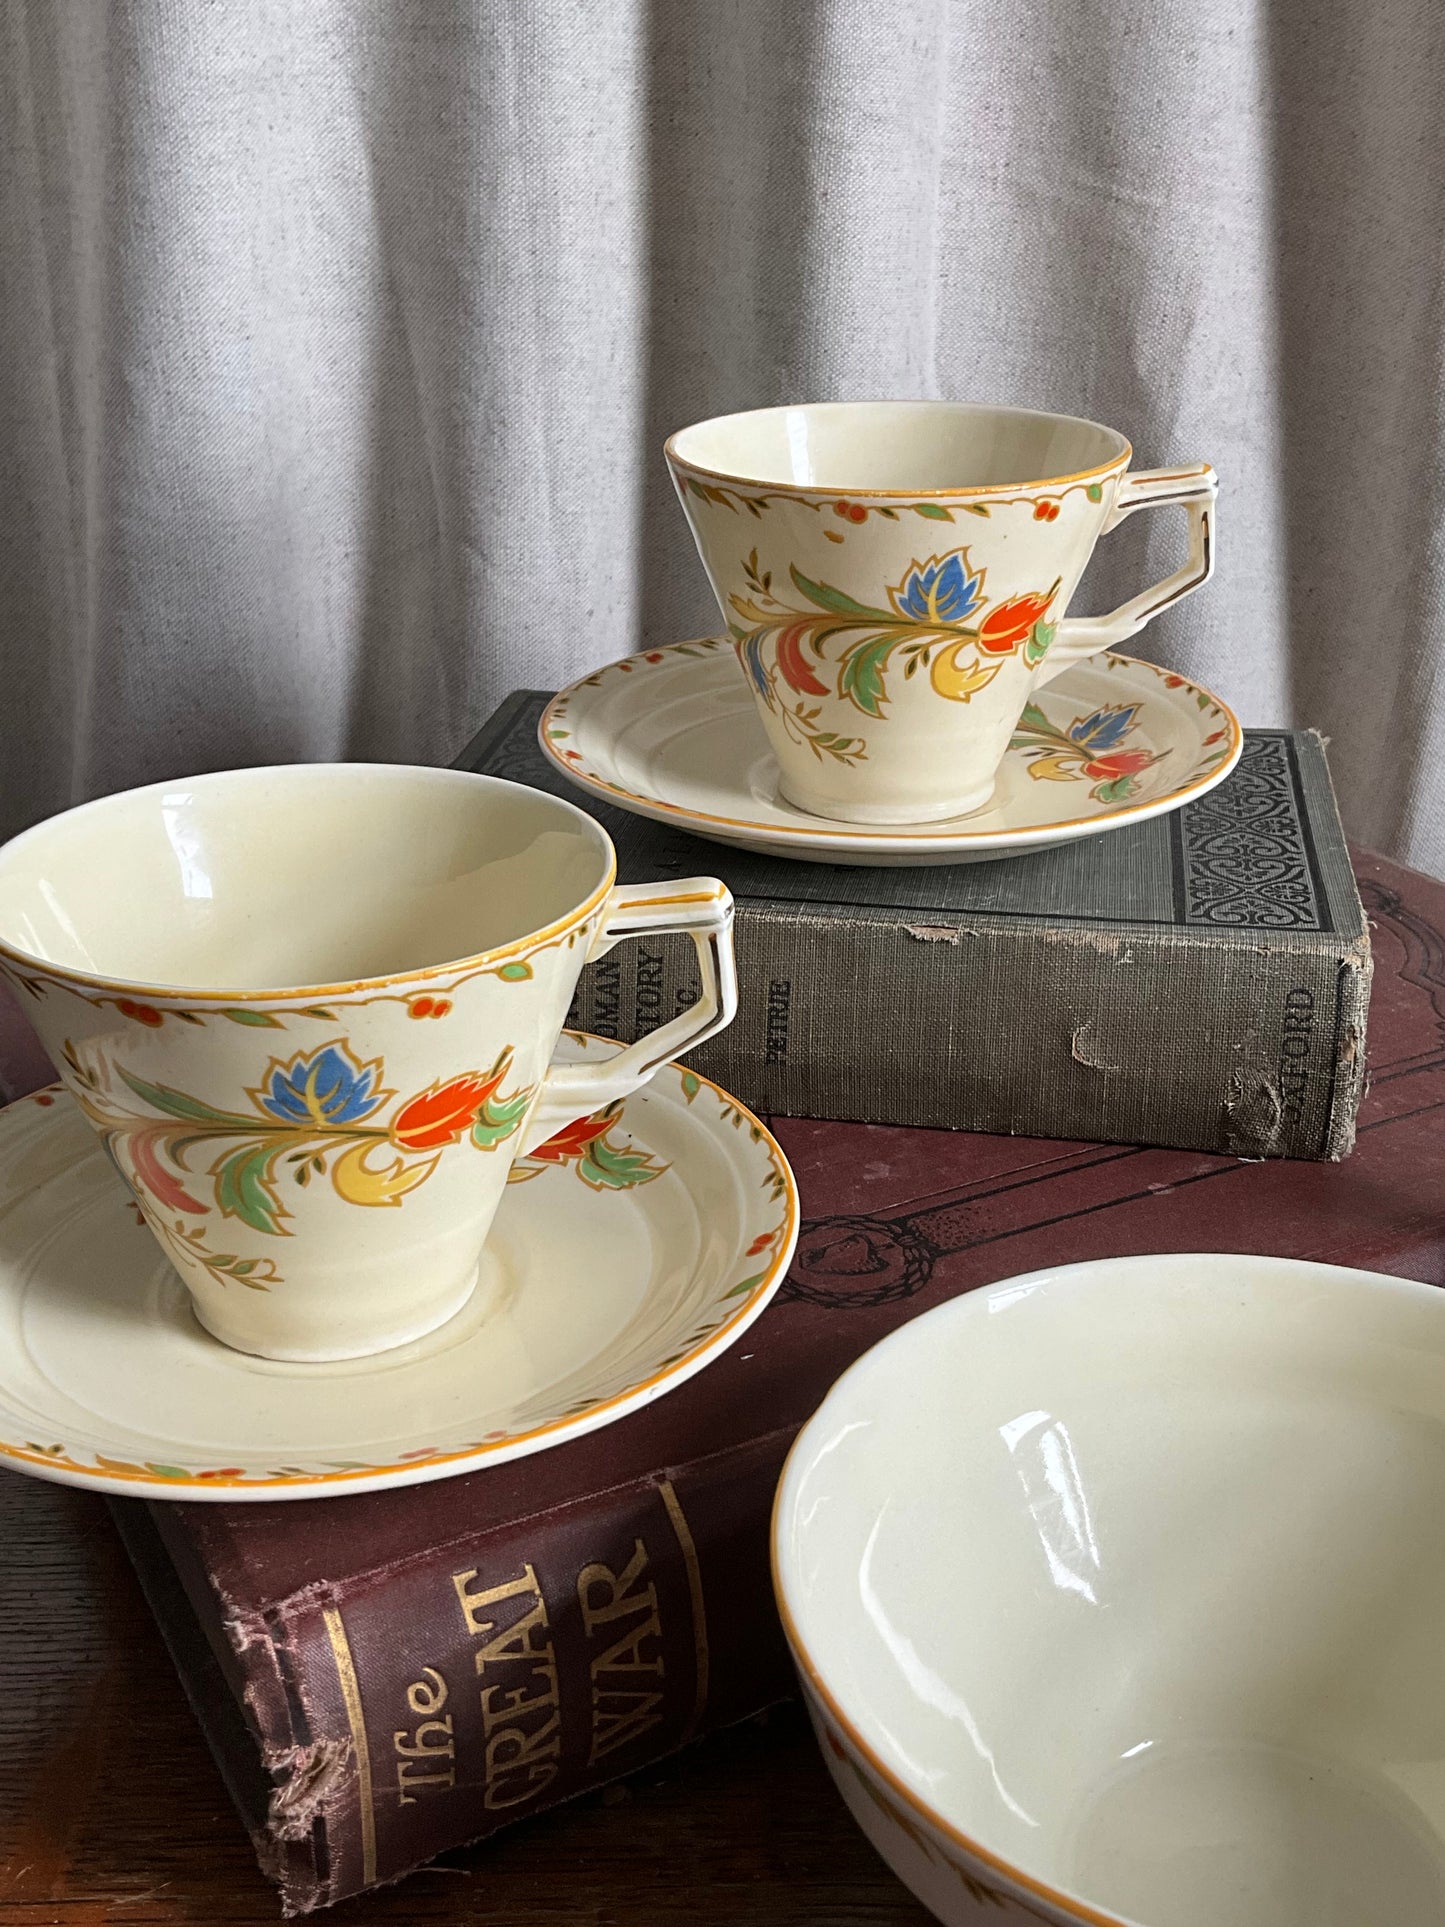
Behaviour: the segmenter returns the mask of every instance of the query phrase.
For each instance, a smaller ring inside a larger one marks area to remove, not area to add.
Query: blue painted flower
[[[299,1055],[288,1065],[273,1059],[261,1090],[253,1093],[264,1111],[289,1124],[334,1126],[354,1124],[376,1110],[384,1094],[378,1090],[381,1072],[380,1059],[364,1065],[352,1056],[343,1041],[326,1045],[306,1056]]]
[[[971,571],[966,549],[960,549],[942,557],[931,557],[925,562],[914,561],[903,583],[889,591],[891,603],[897,613],[919,623],[962,624],[982,603],[983,570]]]
[[[759,629],[739,639],[737,645],[739,657],[745,672],[760,697],[767,703],[770,699],[770,693],[762,657],[762,644],[766,631]]]
[[[1116,748],[1133,725],[1140,707],[1139,703],[1101,709],[1076,720],[1068,730],[1069,737],[1083,749],[1095,752],[1105,752]]]

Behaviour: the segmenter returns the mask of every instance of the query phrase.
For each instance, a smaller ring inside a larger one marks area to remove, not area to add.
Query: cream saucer
[[[520,1164],[488,1238],[477,1296],[454,1320],[426,1338],[367,1359],[304,1365],[278,1363],[230,1350],[205,1333],[89,1125],[58,1087],[0,1110],[0,1463],[40,1476],[113,1493],[232,1501],[326,1496],[417,1483],[521,1457],[611,1423],[681,1384],[731,1345],[762,1311],[785,1275],[798,1230],[796,1189],[783,1153],[763,1126],[716,1085],[674,1064],[622,1105],[601,1136],[575,1129],[561,1162]],[[617,1047],[569,1033],[561,1049],[571,1056]]]
[[[1208,691],[1151,663],[1109,653],[1071,667],[1040,693],[1020,721],[987,809],[942,823],[853,827],[802,812],[778,795],[776,768],[731,644],[713,637],[627,657],[572,685],[550,701],[538,725],[543,752],[575,785],[602,800],[701,836],[771,856],[849,865],[939,864],[987,860],[1066,843],[1175,810],[1213,789],[1235,766],[1243,744],[1236,715]]]

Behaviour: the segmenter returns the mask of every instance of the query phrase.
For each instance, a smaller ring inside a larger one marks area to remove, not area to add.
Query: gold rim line
[[[760,1132],[758,1142],[784,1186],[784,1233],[758,1284],[734,1313],[696,1346],[675,1361],[581,1414],[553,1419],[528,1430],[491,1443],[425,1458],[340,1471],[259,1479],[188,1478],[179,1480],[153,1475],[124,1475],[0,1443],[0,1460],[76,1471],[86,1483],[105,1481],[149,1490],[156,1487],[181,1495],[196,1485],[207,1491],[241,1490],[250,1491],[352,1483],[467,1461],[481,1465],[498,1454],[586,1420],[591,1422],[652,1388],[675,1379],[684,1368],[705,1358],[757,1305],[791,1261],[800,1224],[800,1206],[796,1181],[785,1153],[765,1122],[716,1081],[671,1059],[665,1067],[707,1086]],[[0,1118],[23,1103],[34,1102],[35,1092],[0,1108]],[[572,1030],[562,1034],[593,1039],[595,1034]],[[61,1084],[44,1088],[68,1096]]]
[[[976,496],[1009,494],[1024,499],[1030,491],[1044,491],[1103,477],[1118,466],[1126,470],[1133,457],[1132,443],[1121,432],[1085,417],[1053,416],[1047,411],[999,408],[995,412],[1079,423],[1118,438],[1123,448],[1106,461],[1093,467],[1057,477],[1002,484],[982,484],[936,489],[895,489],[810,485],[786,482],[774,483],[726,470],[711,469],[677,453],[675,446],[680,437],[708,424],[696,423],[674,431],[664,442],[664,456],[672,468],[729,483],[758,494],[780,494],[797,498],[804,497],[912,500],[969,499]],[[899,406],[956,408],[959,404],[930,404],[926,401],[894,404]],[[875,398],[870,402],[861,400],[854,406],[879,406],[889,398]],[[961,404],[989,412],[987,405]],[[829,404],[794,404],[801,409]],[[767,409],[740,413],[769,413]]]
[[[616,852],[603,826],[588,818],[607,841],[609,860],[604,878],[583,903],[551,923],[503,944],[462,958],[389,975],[330,984],[228,991],[192,988],[96,975],[34,957],[0,938],[0,959],[22,968],[22,974],[37,974],[94,989],[142,994],[144,1001],[202,1006],[265,1002],[283,1005],[298,1000],[339,999],[405,984],[422,983],[484,969],[494,961],[543,947],[546,941],[569,933],[603,903],[615,885],[617,872]]]
[[[551,744],[545,732],[556,708],[580,695],[587,684],[640,661],[658,667],[649,657],[668,657],[704,640],[724,644],[725,638],[698,638],[614,660],[552,696],[538,718],[538,744],[555,768],[602,801],[628,797],[659,820],[683,819],[753,832],[755,841],[772,838],[824,848],[830,838],[886,846],[940,843],[1015,849],[1022,841],[1062,830],[1084,831],[1102,823],[1112,827],[1135,819],[1143,813],[1158,814],[1169,804],[1186,801],[1204,785],[1213,786],[1232,770],[1243,748],[1243,728],[1234,710],[1211,690],[1181,675],[1180,684],[1210,699],[1230,731],[1220,766],[1194,781],[1098,817],[1077,816],[1022,828],[1018,831],[919,831],[905,836],[887,826],[853,829],[818,818],[819,829],[760,823],[756,818],[734,819],[653,798],[592,775],[567,761]],[[1110,658],[1164,677],[1179,673],[1107,648],[1071,668]]]
[[[323,1620],[332,1649],[354,1748],[358,1772],[358,1802],[362,1848],[363,1882],[369,1885],[376,1880],[376,1839],[374,1803],[370,1757],[359,1685],[347,1634],[339,1611],[333,1604],[322,1607]]]
[[[769,1561],[775,1601],[793,1659],[810,1688],[865,1761],[919,1818],[985,1867],[1006,1877],[1027,1892],[1064,1912],[1070,1919],[1094,1927],[1129,1927],[1120,1917],[1097,1910],[1088,1902],[1068,1897],[981,1844],[932,1808],[883,1760],[843,1709],[822,1676],[798,1630],[781,1581],[779,1547],[783,1490],[810,1419],[801,1427],[785,1459],[774,1497],[769,1528]]]

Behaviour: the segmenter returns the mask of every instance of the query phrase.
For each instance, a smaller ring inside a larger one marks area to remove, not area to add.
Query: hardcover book
[[[1372,1017],[1372,1078],[1354,1155],[1340,1168],[1296,1160],[1247,1161],[1216,1153],[773,1118],[800,1182],[804,1220],[796,1261],[778,1298],[743,1341],[679,1392],[587,1438],[515,1464],[415,1488],[298,1504],[189,1504],[117,1500],[112,1503],[190,1695],[287,1912],[320,1907],[650,1761],[715,1726],[755,1711],[790,1687],[767,1571],[767,1523],[775,1479],[791,1437],[844,1367],[901,1321],[977,1284],[1080,1257],[1172,1250],[1251,1250],[1316,1258],[1445,1283],[1445,1225],[1432,1209],[1445,1109],[1445,887],[1372,857],[1358,871],[1380,961]]]
[[[464,765],[572,796],[607,826],[625,882],[713,872],[735,896],[740,1008],[734,1023],[688,1059],[756,1110],[804,1116],[1199,1148],[1245,1155],[1339,1159],[1350,1151],[1362,1083],[1371,950],[1318,735],[1306,732],[1247,730],[1241,763],[1214,792],[1174,813],[1048,851],[978,864],[911,868],[829,866],[758,857],[619,810],[573,790],[540,752],[534,735],[544,696],[524,691],[507,700],[458,760]],[[670,939],[623,948],[584,972],[571,1019],[577,1027],[631,1042],[697,996],[693,947]]]

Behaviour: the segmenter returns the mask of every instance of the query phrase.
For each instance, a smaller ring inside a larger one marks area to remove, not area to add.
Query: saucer
[[[991,859],[1057,846],[1175,810],[1219,785],[1239,759],[1243,734],[1234,713],[1208,690],[1153,664],[1110,652],[1072,666],[1036,695],[1018,724],[988,807],[964,817],[918,825],[852,826],[801,811],[778,795],[776,766],[730,642],[714,638],[681,643],[624,658],[560,691],[543,712],[538,731],[545,754],[576,786],[604,801],[704,837],[770,856],[851,865],[958,863]]]
[[[522,1457],[609,1424],[677,1387],[729,1347],[763,1311],[785,1275],[798,1230],[797,1192],[784,1155],[765,1128],[716,1084],[674,1063],[616,1109],[554,1138],[555,1153],[519,1162],[486,1244],[477,1294],[450,1323],[421,1340],[363,1359],[308,1365],[278,1363],[229,1349],[205,1333],[90,1126],[58,1086],[0,1110],[0,1462],[31,1474],[112,1493],[230,1501],[318,1497],[419,1483]],[[569,1032],[558,1053],[573,1059],[618,1047]]]

